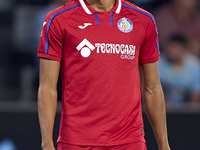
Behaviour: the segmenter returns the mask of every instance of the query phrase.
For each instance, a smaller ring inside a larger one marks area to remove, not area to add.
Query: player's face
[[[176,61],[180,61],[184,59],[185,53],[185,48],[181,45],[177,43],[173,42],[175,43],[170,43],[167,47],[166,52],[166,56],[169,61],[174,61],[172,62]]]
[[[199,57],[200,59],[200,40],[194,39],[190,39],[190,42],[189,45],[190,43],[189,47],[191,48],[187,49],[193,54]]]

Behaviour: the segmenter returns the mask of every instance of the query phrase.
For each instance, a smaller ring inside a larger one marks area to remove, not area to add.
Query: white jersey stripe
[[[119,0],[118,7],[115,13],[119,14],[119,11],[120,13],[122,3],[121,0]]]
[[[80,3],[87,14],[92,14],[92,13],[87,7],[84,1],[85,0],[79,0],[80,2]],[[115,13],[119,14],[122,6],[122,4],[121,0],[117,0],[120,2],[118,2],[118,6],[116,12]]]
[[[87,14],[92,14],[92,13],[87,7],[84,1],[85,0],[79,0],[83,8]]]

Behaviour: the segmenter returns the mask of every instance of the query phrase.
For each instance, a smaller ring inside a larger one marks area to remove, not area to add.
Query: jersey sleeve
[[[43,24],[43,30],[42,28],[41,38],[37,53],[37,56],[41,58],[44,58],[53,60],[58,61],[60,62],[62,58],[63,45],[62,32],[61,27],[58,21],[55,17],[57,15],[52,12],[50,12],[46,17]]]
[[[148,18],[148,21],[146,27],[146,31],[145,31],[146,33],[143,44],[141,46],[139,57],[139,63],[142,64],[154,62],[159,60],[159,54],[160,56],[159,47],[158,36],[157,27],[154,19],[152,15],[150,20],[150,18]]]

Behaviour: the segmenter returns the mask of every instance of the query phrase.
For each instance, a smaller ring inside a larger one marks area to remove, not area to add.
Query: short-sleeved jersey
[[[115,6],[109,12],[99,12],[95,10],[84,0],[73,0],[55,10],[51,11],[47,16],[44,22],[41,40],[38,50],[38,57],[55,60],[61,62],[62,90],[62,106],[60,128],[58,142],[71,143],[69,144],[99,146],[118,145],[126,143],[144,141],[143,123],[141,107],[141,98],[139,77],[138,68],[138,63],[150,63],[159,60],[159,54],[157,33],[156,24],[152,15],[149,13],[128,2],[121,0],[116,0]]]

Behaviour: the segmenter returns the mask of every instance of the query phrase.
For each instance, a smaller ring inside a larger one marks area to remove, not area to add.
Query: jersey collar
[[[98,12],[90,6],[85,0],[79,0],[80,3],[82,7],[87,14],[92,14],[96,12]],[[115,5],[111,10],[111,11],[116,13],[119,14],[122,6],[122,0],[116,0],[116,4]]]

